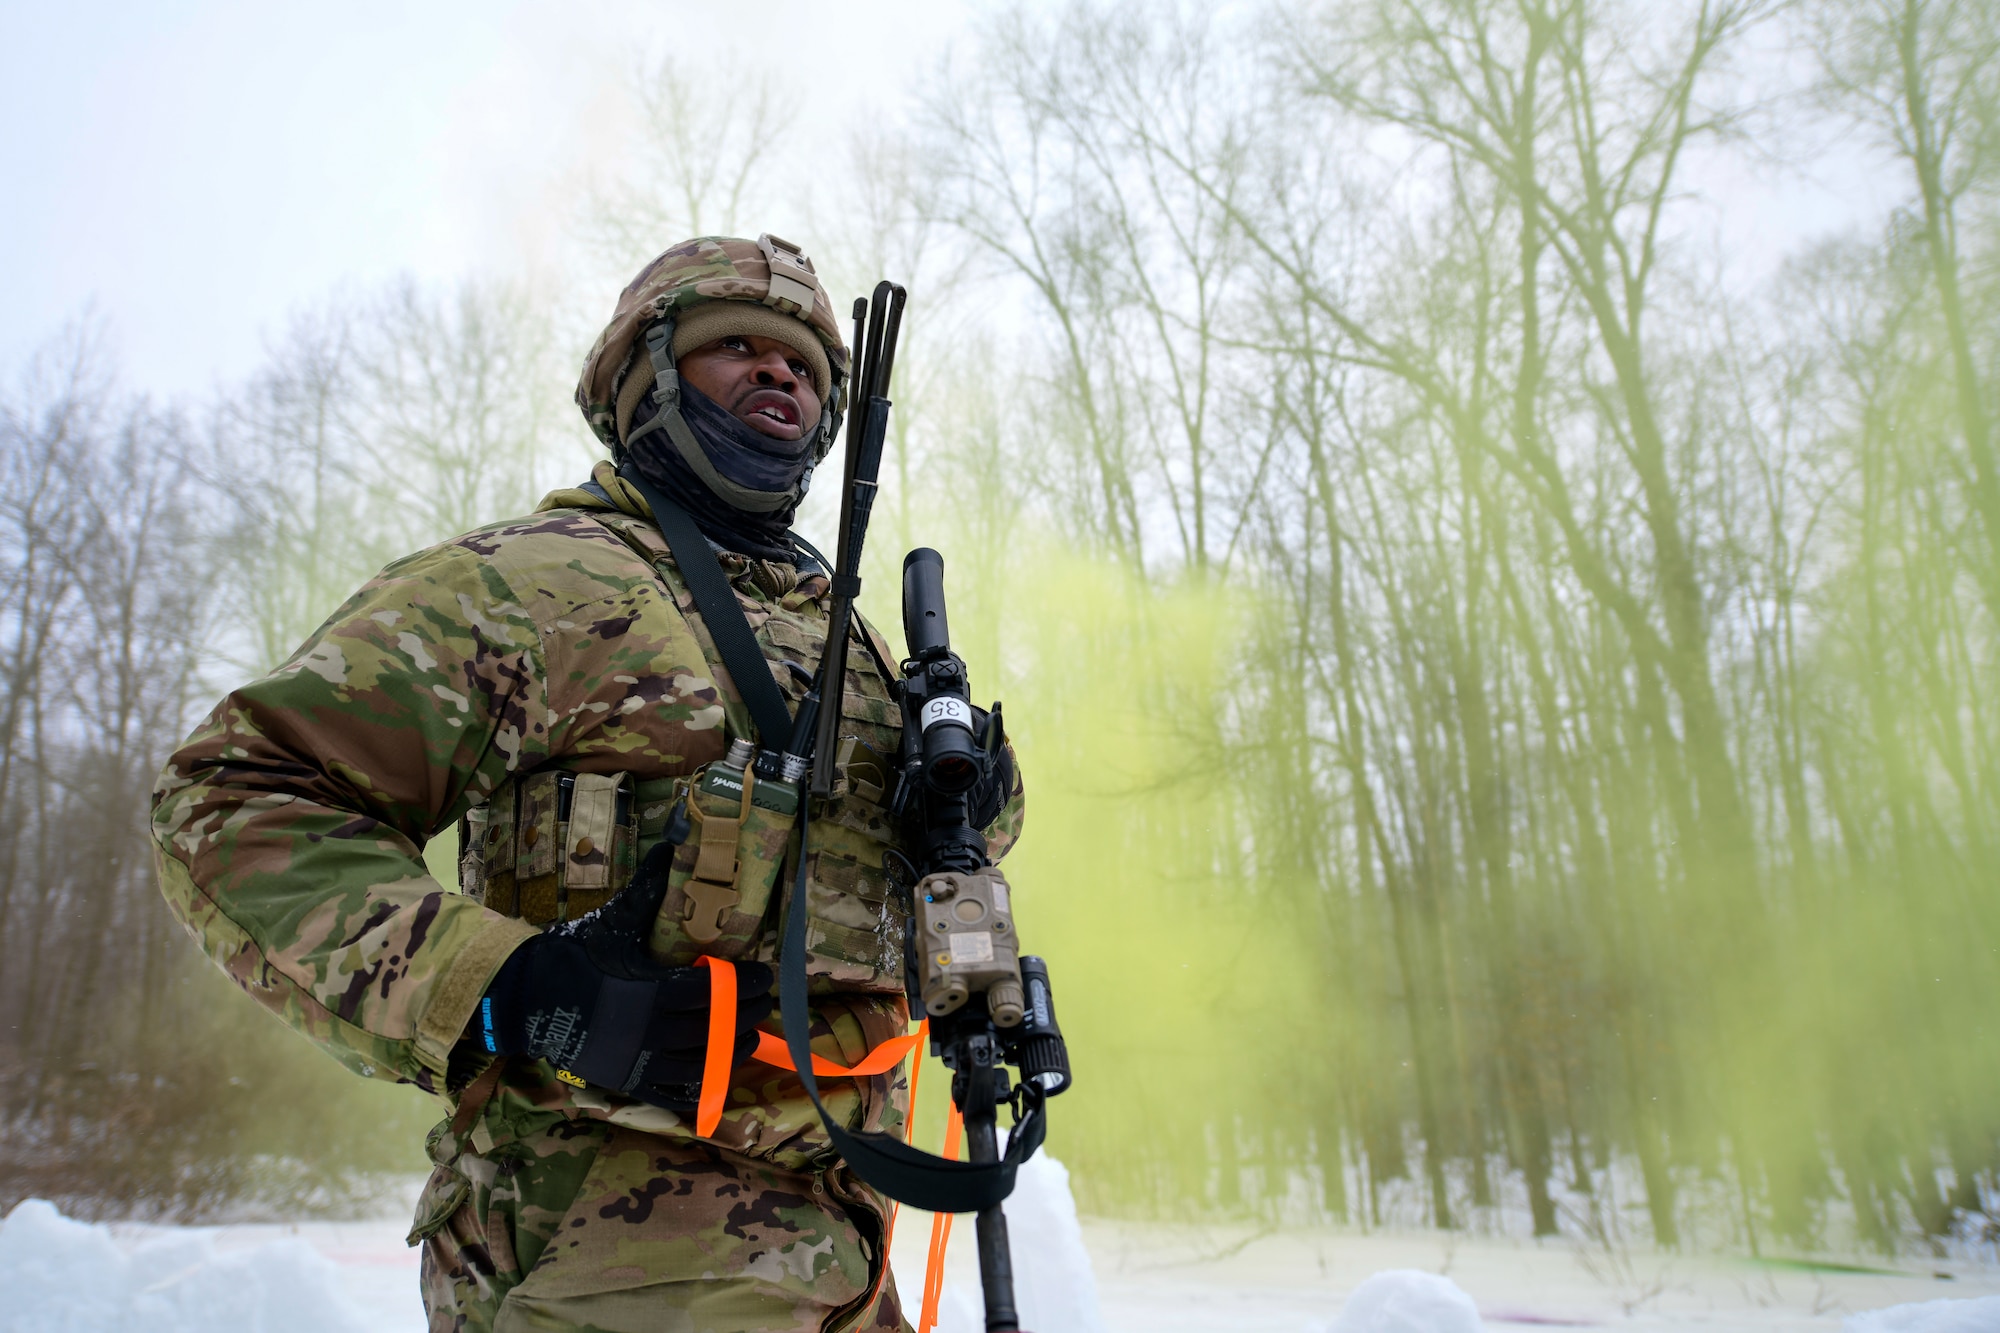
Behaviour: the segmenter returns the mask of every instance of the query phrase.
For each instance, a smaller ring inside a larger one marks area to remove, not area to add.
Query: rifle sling
[[[646,500],[687,585],[724,665],[751,715],[760,748],[781,753],[789,742],[793,717],[713,549],[689,515],[628,467],[619,473]]]

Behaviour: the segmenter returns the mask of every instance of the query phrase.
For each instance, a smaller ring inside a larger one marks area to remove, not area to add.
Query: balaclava
[[[660,406],[649,393],[639,405],[621,466],[633,470],[689,512],[705,536],[726,550],[784,563],[796,561],[788,530],[810,482],[816,425],[797,441],[781,441],[744,423],[697,388],[683,381],[680,387],[680,414],[702,460],[732,494],[780,501],[775,509],[746,509],[722,495],[696,471],[685,452],[661,429]]]

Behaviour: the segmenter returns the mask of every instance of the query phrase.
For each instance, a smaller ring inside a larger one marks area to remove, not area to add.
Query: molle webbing
[[[573,919],[601,905],[632,879],[643,847],[657,841],[666,823],[673,781],[669,779],[635,784],[630,776],[543,770],[506,783],[483,805],[468,810],[460,826],[460,882],[463,892],[495,911],[539,925]]]

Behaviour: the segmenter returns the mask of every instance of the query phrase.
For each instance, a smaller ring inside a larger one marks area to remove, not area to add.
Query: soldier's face
[[[758,335],[730,335],[691,350],[678,359],[680,376],[749,426],[776,439],[794,441],[819,421],[821,407],[807,363],[788,344]]]

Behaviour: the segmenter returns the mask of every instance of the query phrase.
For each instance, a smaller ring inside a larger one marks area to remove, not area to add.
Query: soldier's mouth
[[[796,402],[782,391],[770,389],[758,389],[749,394],[738,404],[737,415],[748,424],[769,434],[785,439],[796,438],[800,428],[800,413]]]

